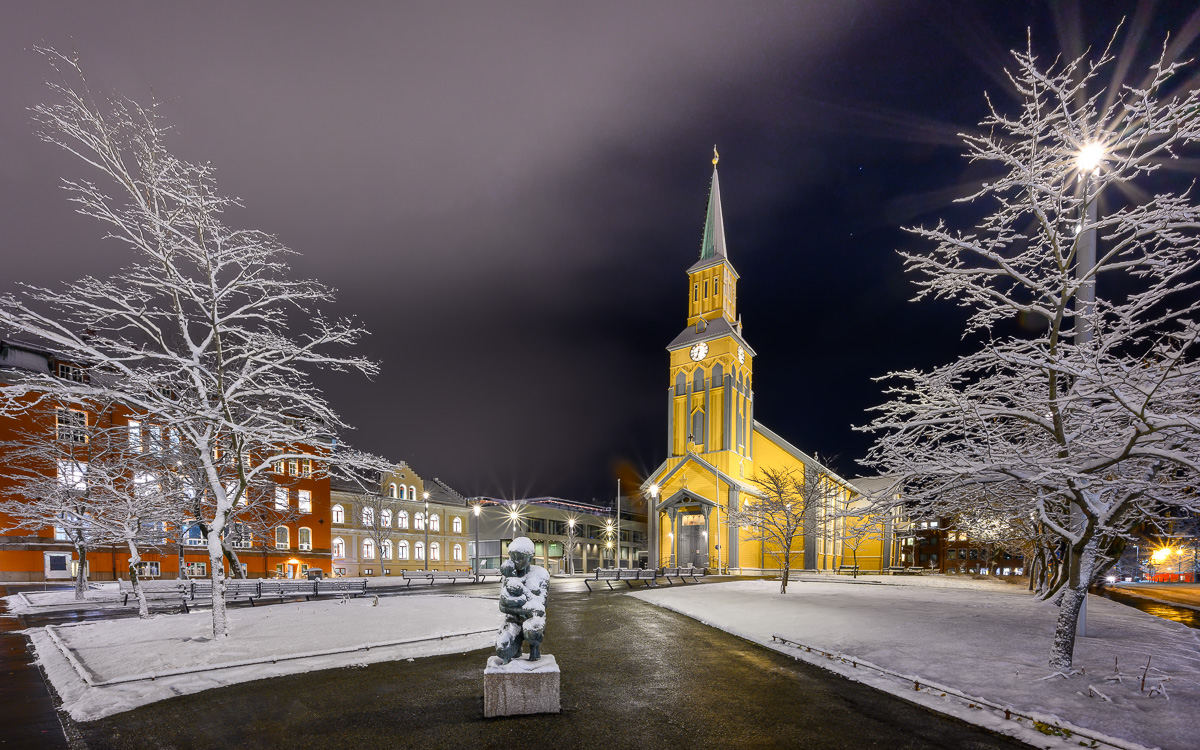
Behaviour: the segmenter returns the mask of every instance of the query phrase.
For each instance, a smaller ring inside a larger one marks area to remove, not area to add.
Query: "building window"
[[[405,485],[400,485],[399,489],[398,498],[401,499],[407,499],[407,494]]]
[[[232,547],[237,548],[250,548],[252,545],[252,538],[250,533],[244,524],[240,523],[232,523],[225,537]]]
[[[392,511],[389,509],[383,509],[381,512],[381,526],[385,527],[390,527],[392,523]]]
[[[288,459],[288,474],[292,476],[299,476],[298,460],[294,459]]]
[[[402,560],[409,560],[409,546],[407,541],[401,540],[397,546],[397,559]]]
[[[311,477],[312,473],[312,463],[311,459],[301,459],[301,470],[302,476],[307,477]]]
[[[87,462],[61,459],[57,461],[57,473],[59,485],[65,488],[82,491],[85,487],[85,479],[88,466]]]
[[[340,537],[335,537],[332,542],[332,556],[336,558],[345,558],[345,541]]]
[[[363,570],[363,575],[368,576],[374,575],[373,574],[373,569],[371,568],[367,568]]]
[[[709,281],[705,279],[704,286],[704,297],[707,299],[709,296]]]
[[[415,486],[410,485],[408,486],[409,494],[409,499],[415,502],[418,498]]]
[[[303,514],[311,514],[312,510],[311,490],[298,490],[298,500],[299,512]]]
[[[145,561],[137,563],[137,572],[139,577],[158,577],[161,575],[160,570],[160,563],[157,561]]]
[[[414,556],[416,560],[425,560],[425,550],[423,542],[418,541],[414,545],[414,550],[415,554]]]
[[[286,462],[281,460],[274,462],[273,467],[274,472],[278,474],[286,474]]]
[[[425,515],[421,512],[416,512],[414,519],[414,530],[423,530],[425,527]]]
[[[440,560],[440,544],[437,542],[431,542],[429,549],[430,555],[430,559],[436,561]]]
[[[345,519],[344,507],[338,503],[331,508],[333,523],[344,523]]]
[[[141,453],[143,449],[142,443],[141,422],[134,420],[128,420],[127,425],[127,433],[128,447],[131,452],[137,453]]]
[[[57,363],[57,376],[62,379],[74,382],[81,383],[87,382],[87,378],[85,372],[82,368],[63,363]]]
[[[462,533],[463,529],[463,525],[461,517],[454,517],[452,521],[452,529],[454,533]]]
[[[188,562],[185,566],[185,574],[190,577],[205,577],[206,575],[207,566],[205,562]]]
[[[369,539],[364,539],[362,545],[362,553],[364,559],[374,559],[375,555],[375,545],[373,540]]]
[[[207,543],[203,535],[202,530],[199,524],[194,524],[187,528],[185,542],[186,546],[202,546]]]
[[[398,493],[397,484],[393,482],[388,484],[388,498],[398,498]]]
[[[347,569],[343,567],[334,568],[334,573],[339,577],[343,577],[347,575]]]
[[[699,283],[694,284],[694,288],[693,301],[699,301]]]
[[[56,411],[56,426],[57,437],[59,441],[77,444],[87,444],[87,414],[83,411],[58,407]]]
[[[374,527],[374,509],[366,506],[362,511],[362,522],[365,527]]]
[[[391,540],[384,540],[381,544],[381,559],[391,559],[393,555],[393,545]]]
[[[430,531],[440,531],[440,516],[436,514],[430,514],[429,519]]]
[[[458,544],[455,544],[452,549],[453,561],[463,561],[463,552],[462,545]]]
[[[403,510],[398,512],[396,519],[396,527],[399,529],[409,529],[409,516],[408,512]]]
[[[289,530],[287,527],[281,526],[276,528],[275,533],[275,545],[277,549],[287,549],[290,547],[289,538]]]
[[[284,487],[275,487],[275,509],[279,511],[287,511],[289,507],[288,489]]]
[[[312,551],[312,533],[310,528],[302,527],[298,531],[298,548],[302,551]]]

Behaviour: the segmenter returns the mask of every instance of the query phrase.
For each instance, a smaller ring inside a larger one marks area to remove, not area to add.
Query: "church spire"
[[[701,261],[716,258],[726,258],[726,247],[717,168],[719,155],[714,144],[713,155],[713,172],[709,202],[700,257]]]

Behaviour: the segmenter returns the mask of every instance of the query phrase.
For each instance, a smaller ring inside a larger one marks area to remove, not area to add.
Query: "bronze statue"
[[[501,590],[498,608],[507,616],[498,634],[495,653],[504,665],[520,655],[524,641],[529,640],[529,661],[539,660],[546,620],[546,606],[549,578],[547,571],[542,567],[530,564],[534,554],[534,545],[528,537],[520,537],[511,542],[508,549],[509,559],[501,565]]]

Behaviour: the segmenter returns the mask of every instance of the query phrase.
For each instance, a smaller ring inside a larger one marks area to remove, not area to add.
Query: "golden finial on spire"
[[[719,160],[719,156],[716,145],[714,145],[713,150],[713,156],[712,163],[715,169],[717,165]]]

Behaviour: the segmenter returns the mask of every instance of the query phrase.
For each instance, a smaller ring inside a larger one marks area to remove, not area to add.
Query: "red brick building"
[[[266,534],[253,534],[231,544],[249,577],[303,577],[311,567],[331,573],[331,511],[329,478],[316,469],[315,459],[298,459],[280,463],[272,477],[280,517],[295,518],[274,526]],[[16,520],[0,512],[0,581],[71,581],[78,562],[75,548],[62,530],[51,526],[33,530],[16,527]],[[207,576],[209,560],[206,543],[198,527],[186,525],[182,528],[164,527],[162,543],[140,549],[144,577],[171,579],[178,577],[180,543],[188,576]],[[0,341],[0,387],[6,387],[24,373],[39,372],[70,379],[87,377],[82,368],[57,360],[53,353],[20,342]],[[53,439],[63,419],[52,406],[38,406],[16,418],[0,417],[0,500],[16,499],[15,482],[11,477],[11,451],[1,444],[16,441],[24,433],[47,429]],[[111,580],[128,577],[129,550],[122,544],[106,544],[89,550],[87,566],[89,580]],[[120,427],[146,435],[155,428],[142,424],[137,415],[118,407],[101,410],[72,409],[66,418],[80,420],[81,424]]]

